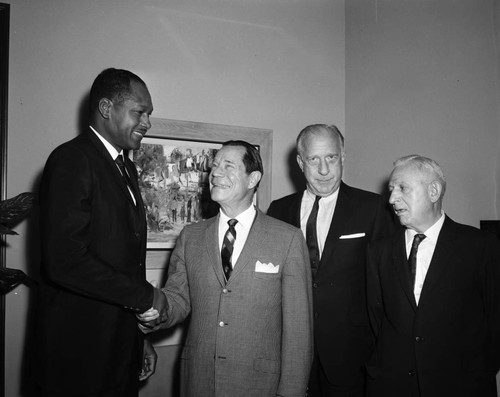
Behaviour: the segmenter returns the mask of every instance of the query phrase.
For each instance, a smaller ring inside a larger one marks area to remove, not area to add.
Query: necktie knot
[[[239,221],[235,219],[231,219],[227,221],[228,224],[230,228],[234,228],[234,227],[238,222]]]
[[[120,167],[125,165],[123,158],[124,157],[120,154],[116,157],[115,161]]]
[[[419,244],[426,238],[426,235],[424,234],[416,234],[414,237],[413,241],[412,248],[418,248]]]

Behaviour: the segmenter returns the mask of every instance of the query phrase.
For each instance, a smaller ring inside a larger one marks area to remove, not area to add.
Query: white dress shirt
[[[114,162],[118,155],[122,155],[123,157],[123,149],[119,152],[101,135],[91,126],[89,126],[90,128],[96,135],[104,145],[109,153]],[[127,185],[130,194],[134,202],[134,204],[136,204],[136,200],[134,195],[129,186]],[[119,171],[121,174],[121,171],[119,167],[115,164]]]
[[[319,253],[321,259],[322,254],[333,217],[338,196],[339,189],[338,189],[328,197],[322,197],[319,201],[319,206],[317,220],[317,234]],[[315,201],[316,195],[315,195],[306,189],[304,192],[301,203],[300,218],[300,225],[304,236],[306,239],[306,230],[307,222]]]
[[[219,251],[221,251],[223,243],[224,236],[227,230],[229,229],[228,220],[235,219],[239,222],[235,225],[236,234],[231,261],[234,270],[235,265],[244,246],[256,215],[256,210],[253,203],[249,208],[241,213],[235,218],[229,218],[221,209],[219,212],[219,223],[218,227],[219,243]]]
[[[439,235],[445,219],[445,215],[443,211],[441,216],[437,222],[423,233],[427,237],[419,243],[417,254],[417,264],[415,280],[414,293],[417,305],[418,305],[421,293],[424,283],[436,245]],[[405,233],[406,245],[406,249],[407,257],[409,257],[414,237],[418,232],[407,228]]]

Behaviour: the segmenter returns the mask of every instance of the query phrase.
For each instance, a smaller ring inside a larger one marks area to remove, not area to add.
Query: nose
[[[142,116],[141,120],[141,124],[144,126],[149,130],[151,128],[151,124],[149,115],[146,113],[145,112]]]
[[[329,171],[329,167],[328,162],[323,159],[321,160],[320,161],[318,167],[318,173],[322,175],[328,175]]]
[[[399,194],[397,193],[395,189],[393,190],[392,190],[389,198],[389,202],[391,205],[395,204],[395,203],[399,198]]]
[[[211,168],[210,176],[212,177],[215,176],[220,176],[222,175],[222,171],[220,166],[218,165],[212,165]]]

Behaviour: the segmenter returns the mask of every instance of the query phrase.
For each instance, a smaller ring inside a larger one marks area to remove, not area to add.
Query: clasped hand
[[[165,296],[163,292],[158,288],[154,288],[154,295],[153,304],[152,308],[141,314],[137,314],[136,316],[139,322],[139,327],[144,333],[148,333],[156,330],[160,328],[161,323],[165,322],[167,318],[167,301]]]

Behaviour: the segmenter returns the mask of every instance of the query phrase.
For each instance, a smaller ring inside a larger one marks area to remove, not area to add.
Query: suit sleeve
[[[121,268],[105,261],[90,249],[92,241],[101,237],[95,234],[97,222],[105,223],[107,219],[95,219],[94,212],[96,201],[93,196],[92,174],[90,160],[81,150],[66,147],[62,150],[58,149],[49,157],[45,169],[40,194],[41,217],[42,255],[43,268],[47,277],[53,282],[69,290],[93,299],[129,308],[141,313],[151,307],[153,300],[153,288],[144,277],[132,272],[127,274]]]
[[[168,277],[165,285],[162,289],[167,299],[168,305],[167,320],[161,327],[170,327],[183,321],[190,314],[191,306],[189,292],[189,287],[186,270],[185,249],[186,233],[184,228],[178,238],[173,252],[170,259],[168,270]]]
[[[371,238],[372,241],[383,237],[391,234],[395,231],[397,227],[400,227],[396,221],[393,212],[390,208],[388,202],[385,197],[381,196],[379,199],[379,202],[376,209],[376,213],[374,219],[373,230]]]
[[[367,248],[367,301],[370,323],[375,337],[378,336],[383,316],[383,308],[382,293],[378,269],[378,257],[376,247],[374,243],[370,243]]]
[[[487,235],[486,243],[486,248],[483,257],[483,264],[485,270],[483,274],[483,287],[489,326],[489,331],[492,345],[490,350],[492,354],[492,358],[495,368],[495,372],[500,371],[500,288],[500,243],[496,237]]]
[[[283,320],[281,366],[281,377],[277,392],[277,396],[305,396],[312,360],[313,350],[313,344],[312,293],[312,282],[307,247],[301,231],[297,229],[291,242],[283,271],[282,290]]]
[[[275,207],[276,209],[275,201],[272,201],[268,209],[266,214],[269,216],[275,217]]]

